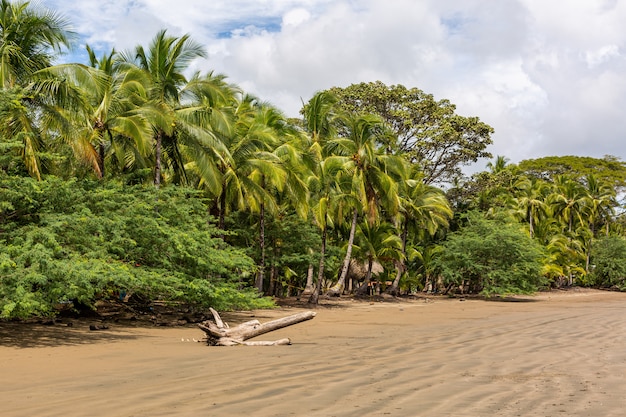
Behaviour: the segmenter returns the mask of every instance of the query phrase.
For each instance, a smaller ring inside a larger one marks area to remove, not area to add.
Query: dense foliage
[[[96,300],[130,295],[141,300],[183,301],[201,309],[210,306],[220,309],[262,306],[271,303],[260,294],[275,296],[303,295],[316,304],[320,293],[339,296],[349,290],[364,296],[373,287],[394,295],[412,291],[482,292],[486,294],[534,291],[541,286],[588,285],[623,288],[625,215],[620,201],[626,170],[620,158],[547,157],[510,166],[504,156],[497,157],[484,171],[463,179],[461,167],[487,156],[493,128],[476,118],[459,115],[449,100],[439,100],[415,87],[365,82],[318,92],[302,107],[302,120],[287,119],[281,111],[212,72],[189,75],[193,60],[206,56],[206,50],[187,35],[177,37],[160,30],[149,44],[126,52],[108,51],[99,56],[87,45],[88,62],[53,65],[56,55],[73,44],[66,19],[33,3],[0,1],[0,316],[53,315],[60,306],[93,306]],[[450,184],[446,192],[435,185]]]
[[[621,290],[626,290],[626,240],[622,238],[613,236],[600,239],[594,247],[591,258],[592,266],[592,284],[609,288],[615,288]]]
[[[99,298],[118,298],[121,294],[132,295],[140,299],[158,299],[182,301],[201,307],[213,306],[220,309],[256,307],[270,304],[253,293],[241,290],[246,278],[252,275],[254,262],[241,251],[229,246],[216,236],[216,229],[207,222],[205,206],[195,191],[182,188],[170,188],[158,191],[141,186],[125,187],[110,183],[104,185],[88,181],[64,181],[51,177],[39,182],[26,178],[0,176],[0,192],[3,202],[1,213],[0,253],[2,277],[0,289],[0,313],[2,317],[23,317],[35,314],[52,314],[59,304],[71,302],[76,305],[91,306]]]
[[[524,233],[518,225],[510,224],[504,221],[486,219],[478,213],[470,213],[467,219],[467,224],[460,230],[449,235],[447,241],[442,244],[441,256],[436,260],[436,267],[439,268],[444,278],[444,284],[461,286],[464,291],[488,295],[514,293],[531,293],[537,291],[545,281],[541,275],[543,252],[541,245]]]

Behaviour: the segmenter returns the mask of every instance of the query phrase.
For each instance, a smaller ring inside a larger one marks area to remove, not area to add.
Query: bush
[[[54,315],[59,304],[73,302],[92,307],[97,299],[118,297],[123,292],[136,294],[144,299],[183,301],[199,307],[211,306],[217,309],[267,307],[271,302],[258,296],[254,290],[246,290],[241,287],[242,278],[254,273],[254,262],[242,251],[223,243],[208,218],[205,204],[193,190],[173,187],[158,191],[151,187],[124,187],[120,185],[67,181],[52,178],[36,183],[27,178],[0,176],[0,192],[11,197],[0,209],[0,317],[5,318]]]
[[[460,285],[464,283],[469,284],[469,291],[486,295],[535,292],[544,282],[541,273],[542,248],[515,225],[499,220],[489,220],[476,213],[469,213],[467,224],[458,231],[449,235],[447,240],[442,245],[443,249],[435,261],[435,265],[441,272],[446,284]]]
[[[626,290],[626,240],[621,237],[606,237],[601,239],[594,245],[591,256],[592,271],[591,274],[593,284],[602,287],[616,287],[623,291]]]

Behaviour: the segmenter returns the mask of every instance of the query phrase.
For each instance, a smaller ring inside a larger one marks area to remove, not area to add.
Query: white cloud
[[[288,29],[289,25],[295,27],[307,21],[311,18],[311,14],[307,10],[303,8],[297,8],[289,11],[283,15],[282,19],[282,23],[283,29]]]
[[[106,1],[43,0],[46,4],[66,14],[89,43],[121,49],[147,43],[161,27],[176,35],[190,33],[194,39],[207,47],[210,59],[195,63],[194,68],[228,74],[230,80],[263,99],[273,102],[290,116],[296,116],[301,105],[317,90],[375,80],[418,88],[455,103],[460,114],[479,117],[496,129],[492,153],[507,156],[513,161],[549,155],[577,154],[601,157],[610,153],[626,159],[625,120],[621,113],[626,106],[626,56],[626,32],[622,29],[626,16],[626,2],[614,0],[551,2],[540,0],[421,0],[212,0],[180,0],[174,3],[164,0]]]
[[[621,55],[619,50],[619,46],[615,45],[606,45],[604,46],[592,51],[586,51],[585,56],[588,67],[592,69],[606,62],[607,62],[613,58],[617,58]]]

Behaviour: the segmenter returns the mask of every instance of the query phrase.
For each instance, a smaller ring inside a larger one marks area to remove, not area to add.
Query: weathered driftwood
[[[225,346],[242,345],[255,346],[286,345],[291,344],[290,339],[287,338],[274,341],[245,341],[257,336],[289,326],[311,319],[317,314],[311,311],[307,311],[278,319],[261,324],[258,320],[254,320],[243,323],[235,327],[231,328],[221,318],[218,312],[211,308],[210,310],[215,320],[208,320],[198,325],[206,334],[208,344],[214,346]]]

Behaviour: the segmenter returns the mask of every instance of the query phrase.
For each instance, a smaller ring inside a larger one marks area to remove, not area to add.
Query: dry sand
[[[626,294],[577,291],[537,295],[524,302],[491,302],[476,300],[440,299],[377,303],[345,301],[335,302],[333,308],[319,308],[317,318],[261,337],[266,340],[290,337],[294,345],[269,347],[211,347],[191,341],[204,335],[195,327],[164,328],[112,327],[108,331],[91,332],[82,325],[71,328],[0,324],[0,416],[12,416],[451,416],[622,416],[626,414]],[[255,317],[262,322],[300,311],[294,307],[223,315],[233,324]]]

